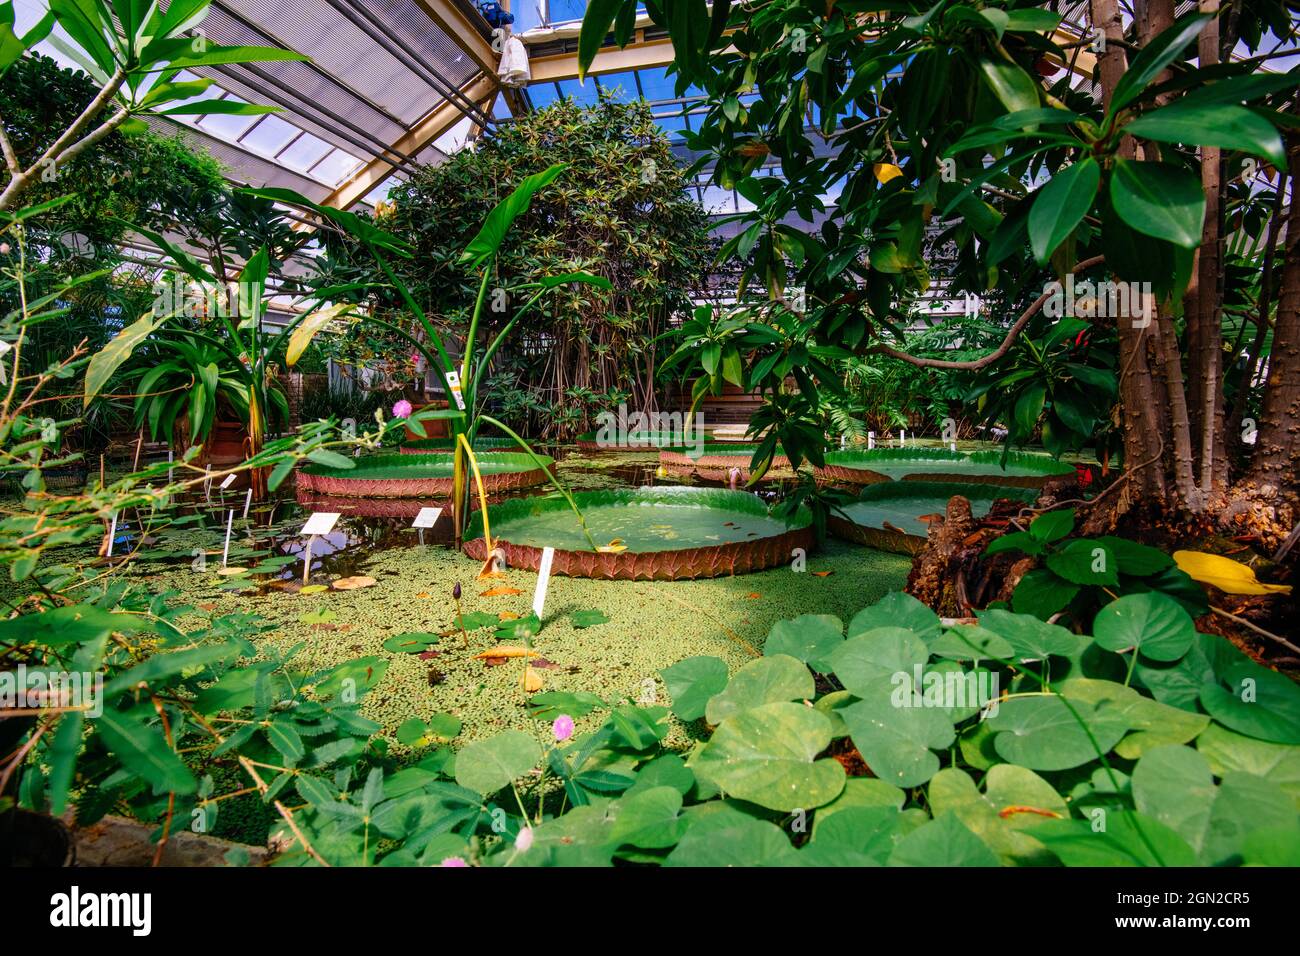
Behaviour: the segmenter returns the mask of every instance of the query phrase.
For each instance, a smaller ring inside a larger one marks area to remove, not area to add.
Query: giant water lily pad
[[[708,701],[705,716],[710,724],[717,724],[748,709],[775,702],[809,699],[814,696],[815,686],[812,675],[804,664],[785,654],[753,660],[740,668],[723,690]]]
[[[691,767],[698,776],[706,777],[727,794],[775,810],[811,809],[833,800],[843,788],[845,777],[844,769],[836,760],[815,758],[831,742],[830,721],[816,710],[799,704],[779,702],[752,707],[726,719],[696,755]]]

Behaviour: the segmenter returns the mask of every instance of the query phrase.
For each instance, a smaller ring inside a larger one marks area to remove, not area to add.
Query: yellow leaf
[[[504,611],[499,613],[498,617],[500,621],[518,620],[521,616],[516,613],[508,611]]]
[[[505,596],[516,595],[523,593],[521,589],[503,586],[498,586],[481,593],[481,597]]]
[[[1258,595],[1272,593],[1291,593],[1292,587],[1288,585],[1269,584],[1258,581],[1254,571],[1246,565],[1225,557],[1206,553],[1182,550],[1173,553],[1173,558],[1179,568],[1195,580],[1215,587],[1224,592],[1234,594]]]
[[[341,578],[336,580],[332,583],[332,587],[337,590],[351,590],[364,588],[372,586],[378,583],[375,578],[363,575]]]
[[[896,165],[888,163],[878,163],[873,166],[873,171],[876,177],[881,184],[885,184],[895,178],[902,176],[902,170]]]
[[[543,679],[540,673],[531,666],[527,666],[521,680],[521,685],[526,692],[536,692],[541,690],[544,685]]]
[[[315,335],[331,322],[344,316],[356,307],[351,303],[344,302],[332,305],[309,314],[290,334],[285,357],[287,365],[292,366],[297,362],[310,344]]]
[[[309,595],[321,593],[328,591],[329,589],[326,585],[314,584],[305,586],[300,589],[299,594],[304,595]]]
[[[477,659],[504,658],[538,657],[540,652],[519,646],[509,645],[500,645],[473,656]]]

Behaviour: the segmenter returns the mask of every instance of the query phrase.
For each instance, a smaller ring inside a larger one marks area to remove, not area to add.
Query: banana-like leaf
[[[102,350],[92,357],[87,367],[83,402],[87,406],[99,394],[117,369],[129,358],[134,351],[158,326],[161,320],[151,313],[147,313],[108,342]]]
[[[491,211],[479,231],[462,254],[460,261],[476,268],[497,253],[513,221],[529,208],[533,195],[557,178],[568,164],[555,164],[542,172],[527,177],[504,199]]]
[[[302,320],[290,334],[286,352],[286,365],[293,366],[299,360],[317,333],[327,326],[330,322],[348,315],[355,308],[352,303],[343,302],[315,311]]]

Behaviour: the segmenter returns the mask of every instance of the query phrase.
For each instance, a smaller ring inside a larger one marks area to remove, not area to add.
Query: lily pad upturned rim
[[[628,580],[680,580],[745,573],[787,564],[793,547],[809,548],[813,545],[812,513],[804,506],[787,522],[785,532],[744,541],[647,552],[597,552],[586,549],[555,549],[551,573],[565,576]],[[713,488],[660,487],[575,492],[574,499],[579,509],[610,505],[692,504],[742,515],[770,517],[769,507],[759,496],[747,492]],[[513,499],[490,509],[488,516],[494,530],[493,544],[505,553],[508,566],[535,571],[540,564],[542,548],[509,542],[508,529],[512,521],[526,520],[544,512],[568,509],[568,504],[560,495]],[[484,561],[487,556],[480,515],[471,518],[463,550],[472,558]]]
[[[403,454],[450,454],[456,445],[455,439],[445,438],[427,438],[425,439],[411,439],[404,442],[398,450]],[[475,453],[483,452],[510,451],[520,447],[513,439],[502,436],[477,437],[471,444]]]
[[[895,482],[891,481],[867,485],[857,497],[857,502],[880,502],[911,498],[950,498],[956,495],[991,502],[1000,498],[1009,498],[1032,503],[1036,496],[1032,490],[1025,487],[918,481]],[[881,550],[914,555],[923,550],[928,537],[908,532],[895,532],[881,527],[861,523],[834,511],[828,518],[827,528],[834,536]],[[850,503],[845,510],[851,509],[854,503]]]
[[[436,496],[444,497],[452,493],[454,481],[452,457],[387,454],[359,458],[355,468],[347,469],[310,463],[298,470],[298,486],[307,491],[323,494],[400,498],[405,497]],[[528,454],[511,452],[488,452],[477,456],[485,490],[490,493],[507,489],[529,487],[547,481],[547,470],[554,460],[546,456],[538,456],[543,468]],[[472,472],[466,479],[473,484]]]
[[[926,481],[976,485],[983,484],[1002,486],[1039,487],[1051,479],[1075,474],[1073,466],[1042,454],[1030,452],[1010,452],[1007,457],[1007,468],[1018,470],[1019,474],[1001,470],[1002,451],[990,450],[969,453],[927,448],[878,448],[874,449],[854,449],[831,452],[825,456],[825,467],[814,470],[820,480],[853,484],[867,484],[894,480],[888,474],[871,469],[871,464],[892,465],[913,461],[952,463],[953,472],[904,474],[898,481]],[[963,470],[962,466],[993,466],[999,469],[997,473],[972,474]]]

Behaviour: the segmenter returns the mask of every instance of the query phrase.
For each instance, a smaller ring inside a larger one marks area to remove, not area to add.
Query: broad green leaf
[[[1189,650],[1196,636],[1195,626],[1189,615],[1173,600],[1155,591],[1123,596],[1102,608],[1093,620],[1094,639],[1099,646],[1118,653],[1134,647],[1144,656],[1153,660],[1169,662],[1180,660]]]
[[[997,715],[986,721],[995,733],[993,747],[1004,760],[1038,771],[1064,770],[1086,764],[1108,753],[1124,737],[1129,727],[1113,701],[1104,700],[1094,704],[1076,698],[1068,703],[1059,696],[1051,695],[1015,698],[1000,703]]]
[[[77,604],[44,611],[38,614],[28,614],[0,620],[0,641],[14,644],[30,642],[45,647],[54,647],[100,640],[115,632],[134,633],[153,628],[145,616],[120,612],[109,612],[90,604]]]
[[[1257,740],[1236,733],[1212,722],[1196,739],[1196,747],[1206,758],[1215,776],[1222,777],[1231,772],[1247,773],[1268,780],[1290,795],[1300,808],[1300,748]]]
[[[486,795],[495,793],[536,767],[542,758],[542,752],[534,737],[522,731],[508,730],[487,739],[473,742],[458,752],[456,757],[455,778],[459,785]]]
[[[513,221],[528,209],[534,194],[557,178],[566,169],[566,164],[555,164],[544,171],[524,178],[515,189],[490,212],[479,231],[467,246],[459,261],[477,268],[486,260],[498,252]]]
[[[898,674],[902,674],[911,679],[916,668],[921,667],[929,660],[930,652],[924,642],[913,632],[900,627],[881,627],[859,634],[844,642],[831,653],[830,660],[834,673],[844,687],[859,697],[865,697],[878,691],[882,679],[887,683]]]
[[[1029,525],[1029,534],[1037,540],[1044,542],[1054,542],[1067,536],[1073,531],[1075,523],[1075,509],[1061,509],[1042,513],[1034,518]]]
[[[1008,864],[1042,864],[1046,855],[1043,846],[1031,836],[1033,827],[1049,819],[1069,819],[1069,810],[1065,801],[1046,781],[1030,770],[1010,764],[997,764],[984,778],[985,793],[981,793],[971,776],[959,768],[948,768],[940,771],[929,783],[927,797],[932,813],[937,817],[949,810]]]
[[[1034,836],[1067,866],[1094,867],[1137,866],[1195,866],[1198,862],[1195,852],[1177,833],[1160,822],[1131,811],[1109,811],[1098,808],[1091,820],[1047,821],[1035,829]]]
[[[607,623],[610,619],[606,614],[598,609],[582,609],[573,611],[569,618],[576,629],[584,629]]]
[[[1199,180],[1183,168],[1166,163],[1137,161],[1119,158],[1116,162],[1110,185],[1110,199],[1116,214],[1133,230],[1171,243],[1185,249],[1195,249],[1201,242],[1205,211],[1205,199]]]
[[[158,326],[161,320],[151,313],[147,313],[133,323],[122,330],[91,358],[86,370],[83,403],[86,408],[95,397],[99,395],[118,368],[129,359],[136,349]]]
[[[1300,686],[1284,675],[1262,667],[1248,659],[1230,666],[1217,676],[1217,682],[1201,687],[1200,702],[1216,721],[1239,733],[1262,740],[1283,744],[1300,745]]]
[[[834,759],[815,759],[831,740],[830,721],[816,710],[797,703],[776,702],[746,709],[725,719],[690,764],[697,776],[705,777],[726,794],[775,810],[811,809],[833,800],[842,790],[845,778],[844,768]]]
[[[1194,14],[1180,19],[1157,36],[1130,60],[1127,71],[1120,77],[1113,91],[1108,113],[1114,115],[1140,95],[1145,88],[1167,67],[1176,60],[1196,37],[1213,16],[1206,14]]]
[[[1086,643],[1086,639],[1074,634],[1061,626],[1047,623],[1029,615],[1012,613],[1001,609],[992,609],[977,612],[979,626],[1002,638],[1012,646],[1016,661],[1043,660],[1050,656],[1073,657]]]
[[[848,626],[847,637],[852,638],[869,631],[884,627],[899,627],[911,629],[923,640],[928,642],[938,637],[941,629],[939,618],[931,609],[914,597],[901,591],[891,591],[871,606],[860,611],[853,617]]]
[[[685,822],[680,815],[682,807],[682,793],[670,786],[658,786],[623,796],[611,811],[614,815],[610,836],[611,841],[619,845],[627,844],[642,848],[662,848],[675,846],[685,828]]]
[[[884,676],[877,678],[873,686],[861,687],[862,699],[840,710],[840,714],[864,760],[878,778],[899,787],[917,786],[931,778],[939,769],[940,763],[933,751],[949,747],[955,739],[953,726],[943,709],[924,706],[913,706],[911,674],[900,681]]]
[[[1134,769],[1132,780],[1134,798],[1137,810],[1176,830],[1208,866],[1230,864],[1241,854],[1246,836],[1260,827],[1293,825],[1297,817],[1294,801],[1273,783],[1250,774],[1235,772],[1225,775],[1220,785],[1215,786],[1210,766],[1202,754],[1185,746],[1160,747],[1145,755]]]
[[[1045,561],[1048,568],[1063,579],[1072,583],[1090,586],[1118,586],[1118,562],[1105,545],[1091,539],[1077,539],[1067,543],[1063,548],[1048,555]]]
[[[1101,169],[1094,159],[1088,157],[1060,171],[1036,194],[1028,216],[1028,232],[1033,253],[1040,266],[1046,264],[1055,250],[1073,231],[1090,209],[1100,183]]]
[[[890,866],[949,867],[997,867],[1000,862],[996,854],[953,813],[948,811],[903,838],[893,852],[889,861]]]
[[[797,862],[797,855],[783,831],[771,823],[746,816],[742,816],[725,827],[700,827],[693,822],[663,865],[671,867],[788,866]]]
[[[1040,90],[1036,81],[1020,67],[1013,63],[988,56],[980,57],[978,65],[983,78],[996,97],[1011,114],[1040,107],[1039,94]]]
[[[772,628],[763,647],[764,655],[769,656],[784,654],[801,661],[822,674],[830,670],[830,654],[843,643],[843,624],[837,616],[822,614],[806,614],[790,620],[779,621]]]
[[[1029,615],[1045,621],[1061,610],[1078,594],[1082,586],[1066,581],[1047,568],[1034,568],[1025,574],[1017,585],[1012,596],[1012,607],[1018,614]]]
[[[1230,150],[1238,150],[1259,155],[1278,167],[1286,166],[1285,152],[1280,134],[1274,125],[1248,108],[1232,104],[1176,103],[1145,114],[1125,127],[1125,133],[1162,142],[1219,147]]]
[[[789,656],[781,655],[751,661],[738,670],[723,690],[707,701],[705,716],[709,723],[715,725],[748,709],[775,702],[810,699],[816,694],[813,676],[804,664]]]
[[[710,698],[722,692],[728,684],[728,669],[726,663],[719,658],[711,656],[695,656],[683,660],[659,672],[673,704],[673,711],[680,719],[688,721],[703,717]]]
[[[167,741],[161,726],[152,726],[146,723],[147,715],[153,715],[152,703],[130,711],[120,711],[108,706],[93,724],[107,746],[118,758],[126,769],[150,784],[155,794],[173,793],[184,795],[196,792],[197,784],[191,772]]]

